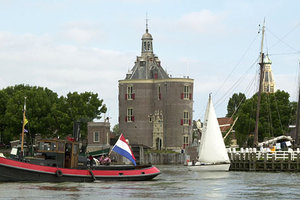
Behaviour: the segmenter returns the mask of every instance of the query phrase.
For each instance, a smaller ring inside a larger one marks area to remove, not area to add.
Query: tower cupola
[[[147,33],[143,34],[141,41],[142,39],[142,55],[147,54],[153,54],[153,41],[152,43],[153,39],[152,36],[148,31],[148,23],[146,19],[146,32]]]

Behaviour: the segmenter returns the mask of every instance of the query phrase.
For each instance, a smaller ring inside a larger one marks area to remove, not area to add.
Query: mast
[[[296,121],[295,136],[295,146],[298,147],[299,143],[299,126],[300,110],[300,78],[299,80],[300,76],[298,74],[298,85],[299,89],[298,96],[297,114]],[[300,61],[299,63],[299,69],[300,67]]]
[[[24,146],[24,129],[27,122],[25,114],[26,112],[26,98],[28,97],[25,97],[24,104],[23,119],[22,133],[21,146],[21,153],[24,154],[24,150],[23,152]]]
[[[264,35],[265,29],[265,19],[263,25],[262,29],[262,33],[261,48],[260,57],[261,55],[261,62],[259,63],[260,67],[260,72],[259,87],[257,103],[256,118],[255,130],[254,137],[254,146],[256,147],[258,144],[258,128],[259,120],[260,104],[261,100],[262,84],[264,73],[264,65],[263,61],[264,57],[263,48]]]

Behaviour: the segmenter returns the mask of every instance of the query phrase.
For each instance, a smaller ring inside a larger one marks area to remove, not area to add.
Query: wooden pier
[[[231,152],[228,153],[231,161],[230,171],[259,171],[282,172],[300,172],[300,153],[299,148],[296,152],[290,149],[287,151],[280,151],[268,152],[262,151],[254,152],[256,151],[251,152],[247,151]]]

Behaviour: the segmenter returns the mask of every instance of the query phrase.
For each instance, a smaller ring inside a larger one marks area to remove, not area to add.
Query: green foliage
[[[113,128],[113,133],[115,133],[118,137],[120,135],[119,124],[116,124]]]
[[[227,107],[227,113],[226,117],[232,117],[232,115],[237,113],[239,108],[242,104],[244,101],[245,103],[246,98],[245,94],[241,93],[237,94],[238,93],[234,93],[232,97],[229,100]]]
[[[22,125],[24,97],[27,97],[26,104],[26,117],[28,120],[27,128],[30,134],[29,137],[32,138],[38,133],[45,137],[56,137],[58,136],[63,137],[73,133],[73,125],[74,121],[81,121],[81,133],[84,138],[86,135],[86,122],[91,121],[95,118],[99,118],[101,113],[106,113],[106,107],[103,103],[103,100],[98,99],[98,94],[95,94],[88,92],[78,94],[78,92],[70,93],[65,97],[58,97],[57,93],[54,92],[47,88],[24,85],[17,85],[12,87],[8,87],[0,91],[0,130],[2,134],[3,141],[7,144],[10,140],[19,139],[19,136],[22,130]]]
[[[290,103],[289,100],[289,94],[283,91],[278,90],[275,94],[262,93],[259,121],[259,125],[258,132],[259,141],[263,141],[265,138],[276,137],[284,134],[288,131],[288,127],[291,122],[291,119],[295,119],[295,110],[296,110],[294,102]],[[238,144],[241,146],[251,146],[253,143],[253,137],[255,126],[256,117],[257,101],[257,93],[254,96],[244,102],[240,108],[238,112],[239,118],[235,125],[236,136]]]

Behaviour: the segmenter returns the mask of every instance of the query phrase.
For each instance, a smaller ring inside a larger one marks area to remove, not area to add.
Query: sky
[[[94,0],[18,0],[0,0],[0,89],[19,84],[46,87],[63,96],[70,92],[83,92],[87,91],[97,93],[109,109],[104,117],[110,117],[111,127],[118,123],[118,81],[124,79],[127,72],[133,67],[137,56],[141,55],[141,38],[145,31],[146,15],[149,20],[149,31],[152,35],[154,52],[160,58],[162,67],[173,77],[184,77],[188,76],[194,80],[194,97],[193,120],[203,119],[209,93],[212,93],[218,118],[226,115],[228,99],[235,93],[241,92],[250,98],[258,89],[258,62],[261,46],[261,33],[259,26],[263,24],[264,18],[266,27],[263,49],[269,56],[272,61],[272,69],[277,89],[283,90],[289,93],[291,101],[297,101],[298,91],[298,77],[300,54],[300,1],[296,0],[218,0],[114,0],[110,1]]]

